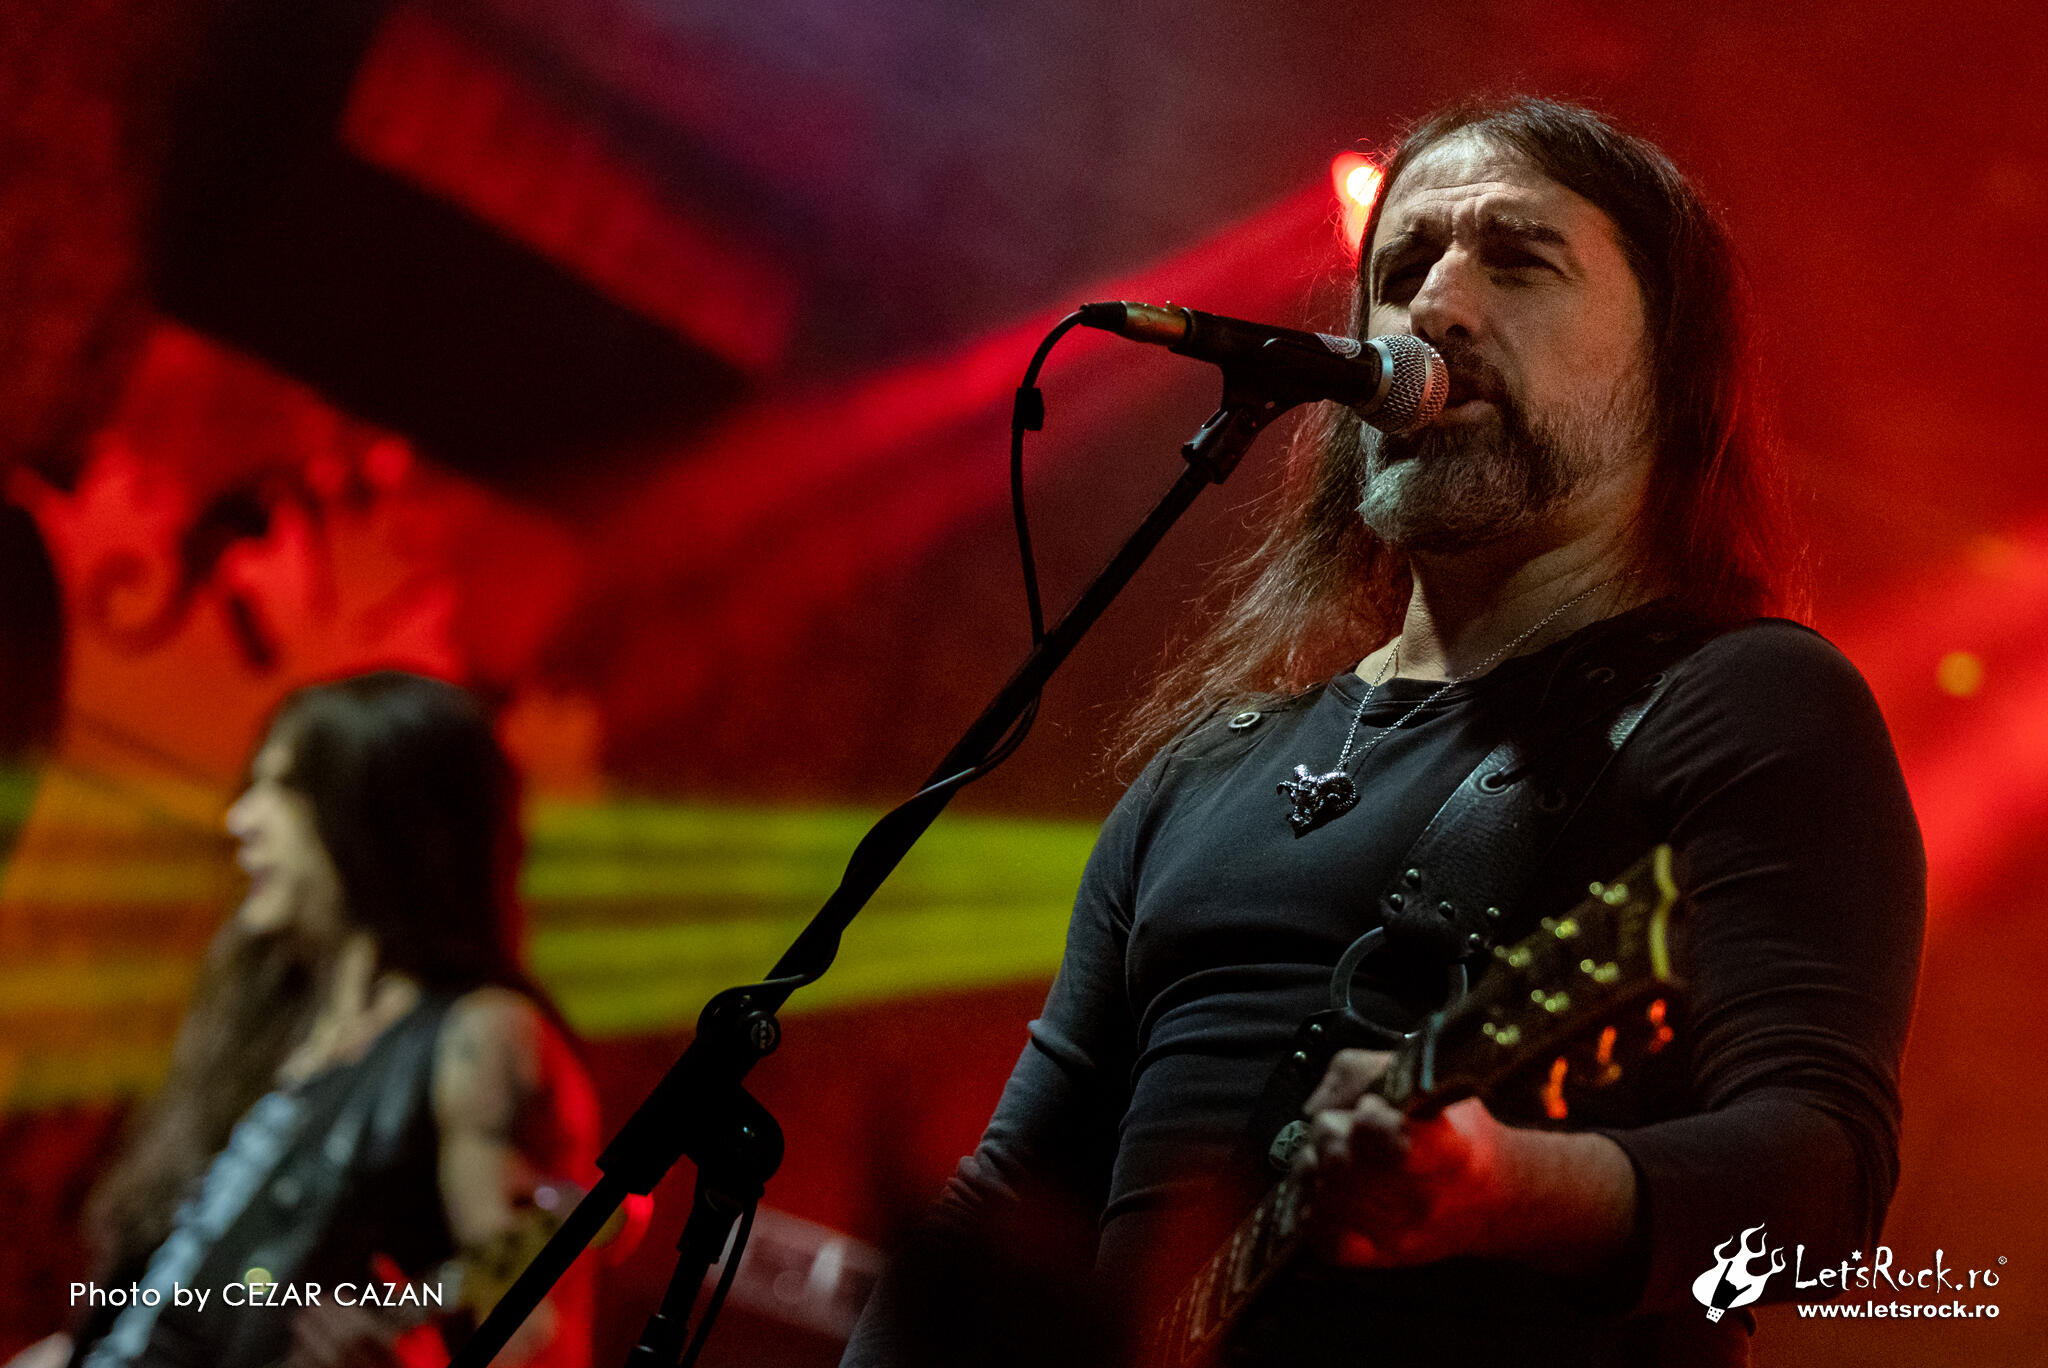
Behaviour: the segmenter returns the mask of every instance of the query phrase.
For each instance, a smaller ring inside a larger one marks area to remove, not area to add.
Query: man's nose
[[[1411,329],[1416,336],[1433,343],[1441,343],[1454,335],[1468,341],[1477,339],[1484,330],[1484,317],[1474,265],[1459,253],[1453,251],[1438,259],[1430,268],[1409,307]]]

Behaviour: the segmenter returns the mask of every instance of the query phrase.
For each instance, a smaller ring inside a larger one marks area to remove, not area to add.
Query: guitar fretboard
[[[1222,1336],[1247,1306],[1295,1256],[1303,1240],[1310,1216],[1308,1182],[1292,1173],[1273,1188],[1236,1229],[1229,1241],[1207,1261],[1182,1292],[1154,1338],[1156,1368],[1181,1368],[1206,1361],[1220,1345]]]

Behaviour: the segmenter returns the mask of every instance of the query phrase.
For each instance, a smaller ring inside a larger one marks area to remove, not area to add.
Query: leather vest
[[[203,1310],[165,1303],[135,1368],[270,1368],[286,1359],[291,1343],[291,1324],[304,1302],[239,1307],[225,1304],[227,1294],[246,1301],[249,1270],[265,1270],[277,1293],[318,1284],[323,1304],[331,1302],[338,1283],[381,1282],[371,1269],[371,1255],[386,1254],[411,1276],[428,1272],[455,1253],[440,1199],[438,1176],[439,1137],[431,1102],[437,1042],[452,996],[428,996],[378,1038],[358,1062],[336,1067],[300,1085],[302,1121],[270,1173],[204,1256],[188,1285],[210,1293]],[[81,1362],[89,1346],[82,1344],[73,1362]]]

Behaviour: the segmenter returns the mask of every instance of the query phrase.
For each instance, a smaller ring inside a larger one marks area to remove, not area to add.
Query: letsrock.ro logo
[[[1947,1264],[1943,1249],[1936,1249],[1926,1267],[1901,1266],[1889,1246],[1879,1245],[1868,1262],[1859,1250],[1833,1266],[1821,1266],[1808,1274],[1805,1244],[1794,1247],[1792,1262],[1794,1295],[1800,1300],[1829,1298],[1854,1287],[1898,1292],[1943,1294],[1998,1287],[2006,1257],[2000,1256],[1993,1267],[1959,1268]],[[1763,1223],[1749,1228],[1714,1248],[1714,1263],[1693,1281],[1692,1294],[1706,1309],[1707,1320],[1718,1322],[1726,1311],[1759,1302],[1771,1277],[1787,1268],[1784,1247],[1767,1244]],[[1996,1317],[1998,1308],[1989,1305],[1969,1314]]]
[[[1715,1263],[1697,1278],[1692,1285],[1693,1296],[1706,1308],[1706,1318],[1716,1323],[1727,1310],[1752,1304],[1761,1298],[1769,1278],[1786,1268],[1783,1247],[1767,1247],[1763,1237],[1764,1226],[1760,1224],[1743,1231],[1717,1247],[1714,1252]],[[1770,1265],[1760,1272],[1752,1268],[1752,1263],[1769,1255]],[[1757,1236],[1756,1247],[1750,1248],[1751,1235]]]

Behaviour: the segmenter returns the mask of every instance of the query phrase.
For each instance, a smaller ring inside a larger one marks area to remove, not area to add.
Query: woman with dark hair
[[[595,1098],[556,1013],[518,964],[516,779],[475,699],[442,681],[389,671],[302,689],[280,708],[226,819],[250,888],[211,948],[165,1084],[88,1206],[101,1287],[157,1289],[161,1304],[94,1307],[69,1349],[69,1362],[89,1368],[394,1363],[401,1324],[362,1291],[428,1275],[457,1255],[477,1259],[530,1230],[555,1178],[582,1178],[595,1148]],[[590,1284],[572,1276],[514,1343],[538,1361],[572,1367],[587,1362]],[[178,1286],[207,1295],[203,1303],[174,1304]],[[427,1294],[400,1291],[402,1309],[418,1308]]]

